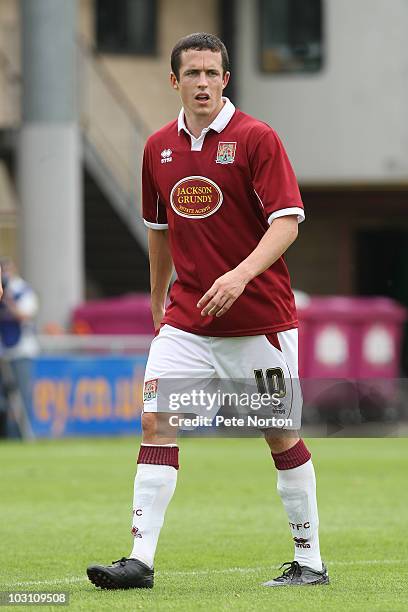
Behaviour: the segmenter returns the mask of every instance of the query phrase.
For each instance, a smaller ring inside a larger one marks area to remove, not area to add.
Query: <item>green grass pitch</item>
[[[139,440],[126,438],[68,440],[25,444],[7,442],[0,445],[0,495],[1,555],[0,590],[70,591],[70,610],[105,611],[164,610],[199,610],[348,611],[408,611],[408,441],[404,439],[328,439],[307,441],[313,453],[318,480],[322,554],[328,564],[331,586],[287,589],[269,589],[259,586],[261,582],[278,574],[277,565],[293,558],[292,544],[284,512],[276,491],[275,471],[265,444],[261,439],[181,439],[181,466],[176,492],[168,511],[157,553],[155,587],[152,591],[99,591],[85,577],[85,567],[92,562],[108,563],[130,553],[131,543],[130,529],[133,480]]]

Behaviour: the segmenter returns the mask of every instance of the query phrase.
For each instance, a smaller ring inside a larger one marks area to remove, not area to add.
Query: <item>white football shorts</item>
[[[144,412],[173,412],[195,414],[213,418],[221,407],[225,407],[229,392],[233,397],[236,414],[253,417],[273,417],[286,420],[282,429],[299,429],[301,419],[302,397],[298,375],[298,329],[293,329],[266,335],[234,337],[218,337],[202,336],[181,330],[165,324],[152,342],[146,367],[144,382]]]

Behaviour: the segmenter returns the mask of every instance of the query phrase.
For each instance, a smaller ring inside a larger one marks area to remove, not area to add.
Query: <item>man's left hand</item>
[[[243,273],[235,269],[228,272],[217,279],[206,293],[202,297],[197,304],[198,309],[202,307],[201,316],[214,316],[219,317],[229,310],[231,306],[242,293],[244,290],[248,281],[244,277]]]

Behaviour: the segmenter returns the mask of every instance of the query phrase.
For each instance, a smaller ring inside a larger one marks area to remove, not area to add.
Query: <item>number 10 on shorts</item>
[[[286,394],[286,386],[283,371],[281,368],[268,368],[265,372],[261,369],[254,370],[254,373],[258,391],[262,395],[268,395],[283,398]]]

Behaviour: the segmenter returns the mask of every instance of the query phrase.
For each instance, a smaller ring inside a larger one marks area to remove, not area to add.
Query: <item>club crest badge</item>
[[[216,163],[223,164],[232,164],[234,161],[236,152],[237,142],[219,142],[218,145],[216,160]]]
[[[143,398],[145,402],[150,400],[157,399],[158,379],[151,379],[153,380],[146,381],[144,385],[144,391]]]

